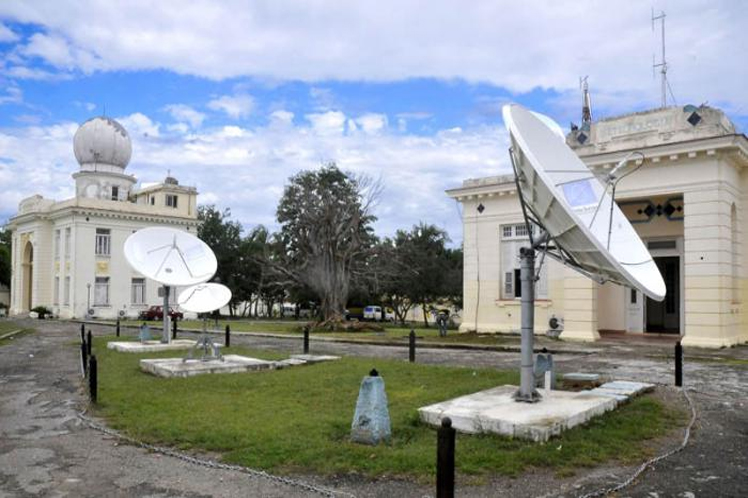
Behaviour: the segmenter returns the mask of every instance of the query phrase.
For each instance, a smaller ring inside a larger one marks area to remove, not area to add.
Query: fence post
[[[448,417],[444,417],[441,422],[441,426],[438,430],[437,459],[437,471],[436,484],[437,482],[436,498],[454,498],[455,446],[455,430],[452,426],[452,420]]]
[[[416,348],[416,335],[412,327],[409,336],[409,362],[415,362]]]
[[[309,335],[310,329],[309,325],[305,325],[303,331],[303,353],[308,355],[309,351]]]
[[[683,349],[680,341],[678,341],[675,346],[675,385],[678,387],[682,387],[683,383]]]
[[[116,337],[120,337],[120,318],[117,318],[116,327]]]
[[[90,398],[91,402],[95,404],[97,401],[97,360],[95,355],[92,355],[89,360],[89,388]]]
[[[92,333],[90,329],[88,330],[87,339],[87,350],[88,356],[92,356]]]
[[[81,323],[81,332],[80,330],[81,336],[81,343],[85,343],[86,342],[85,333],[85,324],[83,323]]]
[[[178,328],[176,316],[175,318],[172,322],[172,338],[173,340],[177,338],[177,334]]]
[[[230,347],[230,326],[227,324],[225,328],[225,347]]]
[[[87,366],[88,358],[87,349],[87,345],[84,339],[81,343],[80,351],[81,359],[81,373],[84,378],[87,374]]]

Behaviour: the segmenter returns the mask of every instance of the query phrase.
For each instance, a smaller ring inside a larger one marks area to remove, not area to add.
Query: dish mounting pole
[[[169,302],[170,286],[163,285],[163,328],[161,342],[165,344],[169,344],[171,339],[170,332],[170,323]]]

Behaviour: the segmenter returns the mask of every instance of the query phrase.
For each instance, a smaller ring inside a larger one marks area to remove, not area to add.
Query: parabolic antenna
[[[503,118],[511,138],[513,161],[523,207],[531,218],[547,232],[545,253],[567,265],[601,282],[610,281],[637,289],[654,300],[661,301],[665,298],[666,287],[662,277],[649,252],[623,213],[607,192],[606,187],[565,143],[558,139],[557,130],[547,125],[550,118],[541,119],[534,113],[516,104],[503,106]]]
[[[180,307],[188,311],[199,313],[205,313],[219,309],[226,305],[231,299],[232,293],[230,289],[222,284],[214,283],[204,283],[189,287],[181,292],[178,298],[177,302]]]
[[[193,235],[179,230],[162,227],[151,227],[139,230],[128,237],[124,246],[124,254],[131,267],[146,277],[168,286],[187,286],[207,281],[215,274],[217,267],[217,261],[213,252],[208,245]]]

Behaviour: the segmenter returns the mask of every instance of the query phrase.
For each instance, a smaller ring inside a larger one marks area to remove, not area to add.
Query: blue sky
[[[659,82],[652,77],[652,55],[659,51],[659,31],[652,32],[650,3],[621,1],[529,2],[406,2],[348,3],[328,1],[291,5],[280,2],[108,2],[88,0],[76,2],[4,0],[0,5],[0,222],[13,215],[20,199],[37,193],[60,200],[74,195],[71,175],[78,167],[72,152],[72,137],[81,122],[104,111],[127,127],[133,140],[133,157],[127,171],[143,182],[162,180],[169,169],[183,183],[198,186],[201,202],[231,208],[234,216],[248,228],[260,223],[274,227],[274,211],[289,175],[334,160],[345,170],[381,179],[386,189],[376,210],[378,234],[385,235],[422,221],[443,227],[457,244],[462,239],[459,209],[443,192],[469,178],[507,173],[506,136],[500,114],[501,105],[512,100],[551,116],[565,127],[580,116],[579,76],[589,75],[595,119],[658,106]],[[671,87],[677,105],[708,103],[722,108],[743,132],[748,124],[748,65],[726,55],[748,45],[744,27],[748,17],[748,3],[724,1],[654,1],[654,8],[666,10]]]

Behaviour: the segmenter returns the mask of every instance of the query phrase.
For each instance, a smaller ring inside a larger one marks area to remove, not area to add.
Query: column
[[[597,309],[598,284],[592,280],[570,269],[565,268],[564,287],[564,329],[560,337],[564,340],[589,342],[593,342],[599,339]]]

